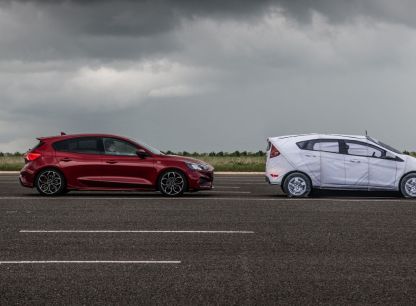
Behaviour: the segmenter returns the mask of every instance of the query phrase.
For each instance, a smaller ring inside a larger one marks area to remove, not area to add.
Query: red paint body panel
[[[39,171],[46,168],[55,168],[60,170],[65,178],[68,190],[156,190],[159,175],[169,169],[178,169],[186,176],[188,183],[188,190],[207,190],[212,188],[213,178],[213,168],[208,165],[208,169],[203,171],[192,170],[187,166],[186,162],[204,163],[197,160],[179,156],[154,154],[128,138],[106,134],[78,134],[38,138],[42,144],[29,152],[40,153],[40,157],[32,161],[27,161],[20,174],[21,184],[26,187],[34,187],[36,176]],[[134,146],[139,150],[145,150],[149,156],[142,158],[135,156],[79,153],[55,150],[53,144],[62,140],[80,138],[85,137],[111,138],[124,141]]]

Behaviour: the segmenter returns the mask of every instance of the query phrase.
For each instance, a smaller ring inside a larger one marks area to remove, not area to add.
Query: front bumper
[[[191,171],[188,176],[189,190],[209,190],[213,188],[214,175],[214,171]]]

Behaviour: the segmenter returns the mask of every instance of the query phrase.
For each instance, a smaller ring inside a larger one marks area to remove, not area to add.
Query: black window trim
[[[395,156],[395,158],[394,159],[386,157],[387,152],[391,152],[390,151],[375,145],[371,143],[363,142],[364,141],[354,140],[345,139],[341,141],[343,142],[342,147],[343,154],[351,156],[365,157],[379,159],[403,162],[403,159],[402,159],[392,152]],[[374,148],[383,152],[385,153],[380,157],[374,156],[366,156],[351,154],[348,153],[346,148],[347,146],[346,142],[350,142]]]
[[[80,137],[75,137],[67,138],[62,140],[58,140],[52,143],[52,145],[53,149],[57,152],[63,152],[72,154],[91,155],[105,155],[102,137],[96,136],[82,136]],[[98,151],[98,153],[78,152],[76,151],[70,151],[60,150],[56,149],[55,145],[62,142],[68,141],[81,139],[85,139],[86,138],[94,138],[99,140],[99,144],[101,151]]]
[[[300,148],[298,149],[304,150],[311,151],[328,153],[337,154],[342,154],[341,151],[341,145],[342,145],[339,139],[335,139],[327,138],[329,139],[323,138],[314,138],[316,139],[312,139],[298,142],[295,144]],[[321,143],[319,142],[338,142],[339,148],[339,152],[334,152],[318,150],[308,149],[304,147],[301,146],[301,143],[305,143],[307,147],[309,142],[310,143],[312,144],[311,147],[317,143]]]
[[[344,139],[320,138],[313,138],[315,139],[306,140],[298,142],[296,144],[300,150],[314,151],[327,153],[347,155],[351,156],[366,157],[379,159],[395,161],[399,162],[403,162],[405,161],[396,155],[397,154],[391,153],[394,154],[396,158],[394,159],[384,157],[380,157],[366,156],[349,154],[346,150],[346,143],[344,142],[352,142],[368,146],[386,152],[391,152],[387,150],[371,143],[368,143],[357,140]],[[307,146],[307,143],[311,142],[313,143],[312,147],[315,143],[323,141],[324,142],[337,141],[339,144],[339,152],[331,152],[318,150],[314,150],[305,148]],[[302,146],[301,143],[305,143],[306,145]]]

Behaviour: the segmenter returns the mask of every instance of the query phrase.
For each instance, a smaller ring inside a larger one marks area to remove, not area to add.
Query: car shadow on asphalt
[[[365,199],[372,198],[395,198],[395,199],[399,198],[403,198],[399,191],[360,191],[338,190],[326,190],[314,189],[308,198],[310,199],[331,198],[367,198]],[[286,194],[280,193],[282,194],[274,195],[274,197],[281,198],[287,198]]]
[[[52,197],[51,198],[103,198],[112,197],[135,198],[160,198],[164,199],[175,198],[194,198],[219,196],[215,194],[201,193],[197,192],[187,193],[181,196],[177,197],[170,197],[164,196],[160,193],[152,191],[143,191],[139,192],[131,191],[109,192],[104,192],[100,191],[94,192],[85,192],[73,191],[66,194]],[[24,196],[36,198],[49,198],[36,193],[28,193],[22,195]]]

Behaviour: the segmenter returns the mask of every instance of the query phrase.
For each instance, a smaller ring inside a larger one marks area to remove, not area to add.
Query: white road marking
[[[213,190],[218,189],[239,189],[242,187],[234,186],[217,186],[217,185],[213,188],[216,188]]]
[[[287,198],[283,197],[279,198],[266,198],[244,197],[182,197],[178,198],[156,197],[99,197],[101,196],[93,197],[81,197],[73,196],[63,197],[65,196],[57,197],[27,196],[16,197],[8,196],[4,197],[0,197],[0,200],[34,200],[51,201],[74,200],[143,200],[176,201],[189,201],[196,200],[201,201],[213,200],[236,201],[272,201],[277,203],[280,202],[290,202],[301,201],[308,202],[325,201],[348,202],[378,202],[381,200],[391,202],[407,202],[412,203],[416,201],[409,199],[383,198],[384,197],[365,199],[366,198],[361,199],[353,198],[355,199],[325,198]]]
[[[248,191],[218,191],[214,190],[212,191],[207,191],[210,193],[216,193],[231,194],[249,194],[252,192]]]
[[[143,230],[20,230],[19,233],[189,233],[212,234],[254,234],[254,231],[221,231],[199,230]]]
[[[53,260],[55,261],[0,261],[0,265],[3,264],[179,264],[182,262],[180,261],[105,261],[101,260],[93,261],[57,261]]]
[[[222,182],[234,181],[237,182],[262,182],[260,181],[266,182],[264,178],[259,178],[261,177],[254,179],[256,178],[227,178],[229,177],[225,178],[225,177],[223,178],[215,178],[214,181],[217,182],[221,181]]]
[[[267,186],[271,185],[265,182],[261,183],[255,182],[250,182],[250,183],[235,181],[237,182],[226,181],[228,182],[221,182],[221,184],[226,185],[228,184],[233,185],[237,185],[235,184],[242,185],[261,185]],[[216,186],[214,183],[214,187]]]

